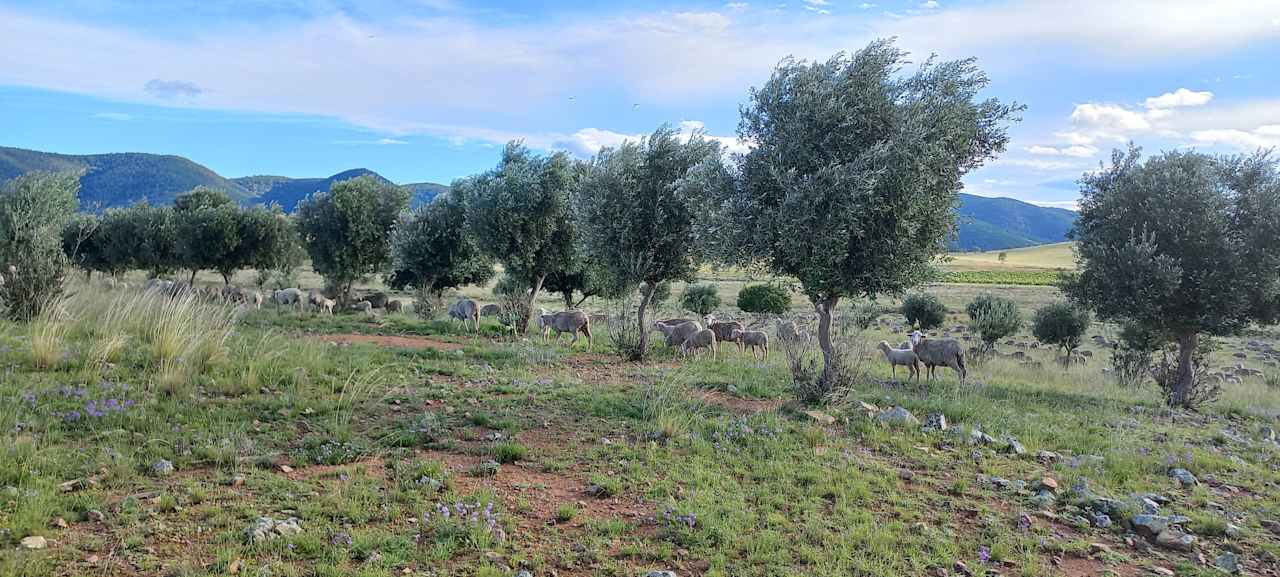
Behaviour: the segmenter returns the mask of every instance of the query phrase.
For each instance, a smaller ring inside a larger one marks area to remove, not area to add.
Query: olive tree
[[[436,197],[432,202],[421,206],[412,213],[403,216],[392,238],[393,273],[389,284],[397,288],[411,286],[418,291],[420,300],[437,295],[445,289],[470,284],[482,284],[488,282],[495,274],[493,261],[480,250],[467,224],[468,212],[465,198],[470,186],[470,180],[454,182],[449,192]]]
[[[211,269],[221,272],[225,284],[229,284],[231,274],[243,264],[241,245],[243,237],[241,211],[225,193],[201,187],[176,198],[173,210],[177,234],[177,258],[182,267],[190,270],[190,282],[194,284],[196,274],[201,270]]]
[[[254,247],[249,265],[258,271],[258,284],[263,287],[274,277],[277,288],[284,288],[291,285],[297,268],[301,266],[306,256],[294,219],[274,205],[268,208],[253,209],[247,213],[246,233]]]
[[[639,334],[633,350],[625,353],[634,358],[644,358],[648,350],[647,310],[660,286],[674,280],[692,280],[699,258],[697,238],[699,182],[709,181],[722,152],[718,143],[695,134],[683,139],[669,126],[664,126],[638,141],[628,141],[616,148],[605,148],[594,157],[584,180],[573,198],[583,256],[598,267],[610,294],[631,294],[640,285],[640,299],[636,312]]]
[[[1006,148],[1008,127],[1022,107],[979,97],[989,82],[972,59],[940,62],[930,57],[912,71],[904,72],[908,55],[882,39],[851,55],[840,53],[822,63],[783,59],[768,82],[751,92],[750,103],[743,108],[738,137],[755,147],[739,159],[739,185],[723,188],[716,214],[724,223],[707,236],[722,257],[737,262],[763,261],[777,274],[795,277],[815,308],[819,320],[818,339],[824,358],[823,380],[829,388],[835,358],[831,338],[832,316],[842,298],[900,294],[930,277],[934,259],[945,250],[954,230],[954,213],[963,176]]]
[[[355,282],[387,270],[391,262],[391,236],[400,214],[408,207],[409,194],[407,190],[371,176],[363,176],[333,184],[330,191],[317,193],[299,204],[296,215],[299,230],[316,271],[324,277],[328,286],[345,302]]]
[[[1067,302],[1058,302],[1048,304],[1038,309],[1033,318],[1032,333],[1041,343],[1057,346],[1067,358],[1079,347],[1092,320],[1088,311],[1075,306]]]
[[[1015,334],[1022,326],[1022,320],[1020,312],[1016,303],[1010,299],[986,293],[978,295],[966,308],[969,319],[969,326],[983,341],[985,351],[989,352],[994,350],[995,344],[999,339]]]
[[[522,333],[526,332],[533,303],[548,275],[570,269],[574,259],[574,232],[569,198],[579,173],[573,162],[564,152],[543,157],[534,154],[521,144],[513,142],[507,145],[497,167],[474,177],[468,184],[469,223],[481,250],[502,264],[507,273],[522,278],[531,288],[517,330]]]
[[[1190,151],[1170,151],[1143,161],[1139,150],[1132,146],[1126,151],[1114,151],[1110,165],[1082,177],[1080,211],[1073,235],[1077,243],[1078,275],[1067,279],[1063,288],[1073,301],[1094,311],[1099,318],[1136,326],[1177,348],[1176,372],[1165,381],[1167,403],[1186,408],[1206,399],[1199,394],[1196,361],[1202,335],[1220,336],[1238,333],[1251,322],[1272,323],[1280,316],[1280,178],[1275,161],[1265,152],[1243,157],[1217,157]]]
[[[62,294],[64,276],[68,263],[62,244],[63,229],[73,217],[78,207],[79,173],[33,172],[13,179],[0,188],[0,273],[6,278],[0,288],[0,301],[9,317],[16,320],[28,320],[40,314],[51,301]]]

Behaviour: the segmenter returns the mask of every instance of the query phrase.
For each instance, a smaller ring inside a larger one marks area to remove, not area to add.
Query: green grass
[[[1050,475],[1065,489],[1086,479],[1092,491],[1119,499],[1147,491],[1171,496],[1164,513],[1188,515],[1208,557],[1229,545],[1250,561],[1280,552],[1252,520],[1280,518],[1278,448],[1255,439],[1280,413],[1280,390],[1259,378],[1228,387],[1220,401],[1198,413],[1169,413],[1153,388],[1122,390],[1102,376],[1107,351],[1089,344],[1091,364],[1061,370],[1043,349],[1023,351],[1042,363],[1038,368],[1004,357],[972,365],[967,385],[947,373],[935,383],[890,384],[888,366],[876,355],[861,360],[868,372],[839,402],[823,408],[837,423],[817,424],[790,400],[787,368],[778,349],[763,364],[727,348],[718,360],[678,361],[663,349],[645,366],[619,362],[601,337],[594,352],[456,331],[446,323],[393,315],[370,324],[351,314],[321,317],[267,309],[245,315],[227,332],[216,322],[197,324],[174,339],[204,343],[199,362],[180,365],[181,386],[163,386],[169,350],[149,344],[158,324],[196,313],[217,321],[223,309],[184,312],[119,292],[77,291],[61,334],[59,362],[39,369],[32,359],[31,326],[0,323],[0,547],[0,574],[223,575],[237,562],[238,574],[311,575],[507,575],[517,566],[541,574],[632,575],[667,569],[706,575],[925,575],[962,561],[977,574],[1056,575],[1054,556],[1087,557],[1090,542],[1107,542],[1118,555],[1080,562],[1126,575],[1150,564],[1195,566],[1190,556],[1127,549],[1120,533],[1088,528],[1066,497],[1052,507],[1057,522],[1039,515],[1031,494],[996,488],[983,477],[1033,482]],[[1021,457],[968,443],[967,436],[884,426],[863,414],[855,401],[906,408],[919,417],[939,411],[957,428],[978,427],[997,439],[1014,435],[1029,451]],[[330,345],[312,336],[329,332],[416,335],[464,346],[461,351]],[[994,290],[1028,308],[1057,296],[1049,287],[931,286],[954,311],[976,290]],[[254,545],[243,530],[259,516],[300,519],[302,533]],[[1174,464],[1240,489],[1177,488],[1165,471]],[[1228,537],[1227,518],[1208,503],[1250,513],[1244,538]],[[901,342],[888,312],[858,340]],[[1229,341],[1213,362],[1262,367],[1260,358],[1233,359],[1238,342]],[[19,552],[17,542],[27,535],[44,535],[56,544],[45,551]],[[174,464],[172,477],[151,472],[161,458]],[[1280,342],[1273,329],[1261,329],[1246,338]],[[1033,458],[1042,449],[1063,455],[1051,464]],[[118,334],[130,345],[102,345]]]
[[[974,270],[972,271],[950,271],[946,273],[945,279],[947,283],[971,284],[1014,285],[1041,286],[1054,286],[1060,282],[1060,275],[1058,271],[1024,270]]]

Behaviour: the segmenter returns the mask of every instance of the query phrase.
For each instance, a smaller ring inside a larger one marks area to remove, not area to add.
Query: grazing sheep
[[[743,343],[737,341],[733,336],[735,331],[740,332],[746,330],[740,321],[715,321],[708,316],[707,328],[714,332],[718,342],[736,342],[740,353],[743,349]]]
[[[450,305],[448,312],[450,318],[462,320],[465,331],[468,321],[474,322],[475,329],[478,333],[479,319],[479,308],[476,302],[470,299],[463,298]]]
[[[479,314],[483,317],[496,316],[501,313],[501,307],[496,304],[487,304],[480,308]]]
[[[654,323],[654,328],[665,334],[667,346],[674,346],[685,341],[690,335],[703,329],[701,325],[695,321],[690,321],[672,325],[662,321],[658,321]]]
[[[333,315],[333,310],[336,305],[336,301],[332,299],[324,298],[319,306],[320,310],[330,315]]]
[[[260,310],[264,299],[263,295],[260,291],[244,289],[241,292],[243,299],[246,304],[252,304],[256,310]]]
[[[301,290],[297,288],[285,288],[287,289],[278,290],[273,293],[273,299],[278,305],[285,306],[301,306],[303,302],[303,294]]]
[[[808,338],[807,332],[800,328],[795,321],[778,321],[777,333],[780,339],[784,341],[791,341],[804,340]]]
[[[322,308],[323,302],[327,299],[323,292],[319,289],[312,288],[308,290],[304,304],[307,305],[302,308],[313,307],[317,309]]]
[[[894,381],[896,381],[896,367],[900,365],[908,367],[909,371],[909,378],[914,377],[918,383],[919,379],[919,358],[912,348],[906,343],[908,346],[901,349],[892,348],[889,343],[885,341],[881,341],[878,346],[890,363]]]
[[[543,332],[543,342],[547,340],[551,331],[555,332],[557,344],[562,333],[570,332],[573,336],[570,347],[578,341],[578,333],[581,332],[587,336],[589,350],[592,346],[592,338],[589,318],[583,311],[571,310],[550,314],[540,315],[537,321]]]
[[[364,296],[364,300],[370,302],[374,308],[385,308],[389,299],[387,294],[379,291],[380,292],[372,292]]]
[[[761,358],[767,359],[769,351],[769,343],[768,334],[763,331],[748,330],[736,329],[730,336],[730,340],[737,342],[740,348],[750,349],[755,359],[757,350],[762,353]]]
[[[696,354],[697,349],[708,348],[711,352],[714,358],[718,358],[718,351],[717,340],[714,331],[707,329],[700,329],[688,335],[681,345],[681,354],[686,357],[692,352]],[[689,326],[688,322],[680,326]]]
[[[372,303],[366,300],[363,300],[353,304],[351,308],[353,311],[362,312],[368,314],[372,314],[373,308]]]
[[[231,302],[238,302],[244,299],[241,289],[237,287],[229,285],[225,285],[221,291],[221,296],[224,301]]]
[[[403,308],[403,301],[394,299],[391,299],[386,302],[385,307],[388,313],[397,313],[402,312]]]
[[[681,324],[695,322],[695,319],[679,318],[671,318],[673,319],[668,319],[656,321],[665,324],[669,326],[675,326]]]
[[[962,382],[966,379],[967,372],[964,362],[964,354],[958,342],[952,339],[928,339],[918,330],[910,334],[913,350],[921,362],[927,369],[929,379],[933,379],[935,366],[948,366],[958,373]]]

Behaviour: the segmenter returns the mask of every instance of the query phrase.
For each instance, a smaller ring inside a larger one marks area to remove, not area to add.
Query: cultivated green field
[[[1277,343],[1280,335],[1268,329],[1225,343],[1214,364],[1242,364],[1269,374],[1227,385],[1222,400],[1198,413],[1167,411],[1154,388],[1123,389],[1106,378],[1107,349],[1089,343],[1090,363],[1062,370],[1049,350],[1025,348],[1025,333],[999,349],[1024,352],[1030,363],[1007,356],[972,365],[964,385],[948,372],[932,383],[895,383],[873,343],[904,340],[902,316],[887,312],[865,333],[843,324],[839,336],[860,376],[856,385],[813,416],[793,401],[784,357],[777,347],[763,364],[725,346],[718,358],[679,359],[663,346],[649,364],[623,363],[611,352],[607,327],[597,323],[593,348],[507,337],[488,319],[478,337],[443,319],[426,321],[407,314],[323,316],[273,307],[237,313],[225,305],[80,284],[61,313],[27,325],[0,322],[0,432],[0,575],[478,575],[638,575],[666,569],[681,575],[1144,575],[1158,568],[1182,575],[1216,575],[1215,558],[1234,550],[1248,573],[1266,575],[1280,558],[1280,489],[1280,446],[1265,437],[1280,416],[1280,380],[1269,358],[1249,349],[1244,360],[1232,356],[1248,340]],[[1159,514],[1186,516],[1177,525],[1197,539],[1191,552],[1154,547],[1124,528],[1141,511],[1143,494],[1158,497]],[[928,286],[954,311],[985,289],[1016,299],[1025,313],[1058,297],[1050,287]],[[887,424],[863,404],[946,415],[947,432]],[[1166,473],[1175,466],[1197,474],[1199,484],[1183,488]],[[729,299],[722,313],[768,328],[769,319],[740,314]],[[742,280],[716,280],[725,296],[735,294]],[[1110,527],[1100,527],[1098,503],[1108,503]],[[808,322],[808,307],[798,300],[793,317]],[[25,549],[18,543],[36,536],[45,548]],[[492,302],[484,289],[463,291]],[[948,328],[965,321],[953,311]],[[1115,338],[1109,326],[1092,332]]]
[[[973,271],[1003,271],[1074,270],[1076,266],[1072,243],[1066,242],[1025,248],[975,253],[950,253],[948,261],[944,265],[948,270],[960,272]],[[1005,262],[1000,261],[999,256],[1003,252],[1006,256]]]

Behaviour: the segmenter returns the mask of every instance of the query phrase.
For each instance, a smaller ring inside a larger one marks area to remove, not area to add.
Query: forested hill
[[[323,178],[293,178],[267,175],[226,178],[199,164],[179,156],[132,153],[85,155],[67,155],[0,146],[0,182],[36,170],[78,170],[84,173],[81,179],[82,209],[96,211],[145,201],[155,204],[169,204],[177,196],[198,186],[204,186],[225,191],[242,204],[278,204],[291,213],[300,201],[312,193],[329,190],[333,183],[365,175],[384,178],[373,171],[362,168],[351,169]],[[1075,213],[1064,209],[1046,208],[1007,198],[991,198],[962,194],[957,216],[958,236],[951,248],[958,251],[1002,249],[1063,242],[1075,219]],[[412,192],[412,206],[417,206],[448,190],[448,186],[429,182],[402,184]]]

